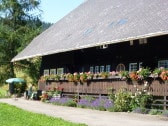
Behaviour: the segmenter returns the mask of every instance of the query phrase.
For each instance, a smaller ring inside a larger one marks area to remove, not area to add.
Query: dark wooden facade
[[[163,35],[165,36],[160,36],[151,38],[147,38],[147,43],[140,44],[138,40],[134,40],[132,45],[128,42],[123,42],[115,44],[108,45],[108,48],[102,49],[99,47],[95,47],[86,49],[67,52],[42,57],[41,75],[43,75],[43,69],[49,69],[64,68],[64,73],[84,72],[88,72],[90,70],[90,66],[110,65],[110,71],[116,71],[116,66],[120,63],[125,64],[125,70],[129,70],[129,63],[134,62],[143,62],[142,66],[151,68],[151,70],[157,68],[159,60],[168,60],[168,35]],[[135,82],[131,84],[126,83],[126,81],[122,81],[119,79],[96,79],[83,84],[77,85],[73,82],[69,82],[64,80],[58,82],[54,81],[48,81],[44,83],[39,83],[39,89],[46,90],[50,87],[59,87],[64,88],[64,92],[69,93],[92,94],[103,94],[107,95],[110,88],[116,91],[123,87],[132,92],[135,92],[136,90],[134,86],[138,86],[139,89],[143,89],[143,84],[140,85]],[[150,93],[156,96],[168,96],[168,87],[167,83],[161,83],[157,80],[153,80],[150,84],[149,89]]]
[[[56,54],[45,56],[42,57],[42,60],[41,75],[43,75],[43,70],[46,69],[64,68],[64,73],[84,72],[88,72],[90,70],[90,66],[95,66],[110,65],[110,71],[116,71],[116,68],[119,63],[121,63],[125,65],[125,69],[128,70],[129,68],[129,63],[133,63],[134,62],[138,63],[143,62],[142,66],[144,67],[148,67],[152,69],[154,69],[158,67],[158,61],[160,60],[164,60],[168,59],[167,52],[168,42],[168,35],[164,35],[164,36],[153,37],[151,38],[147,38],[147,43],[140,44],[138,39],[133,41],[133,45],[130,45],[130,42],[123,42],[115,44],[108,45],[108,48],[104,49],[99,48],[101,47],[96,47],[79,50],[67,52]]]

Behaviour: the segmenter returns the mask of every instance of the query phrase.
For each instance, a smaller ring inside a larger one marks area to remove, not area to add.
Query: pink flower
[[[114,71],[110,72],[110,75],[114,75],[113,76],[117,74],[115,73],[117,72]]]
[[[75,72],[74,75],[77,75],[79,73]]]

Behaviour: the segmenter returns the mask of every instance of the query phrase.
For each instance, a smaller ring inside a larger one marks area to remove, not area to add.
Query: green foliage
[[[114,111],[120,112],[124,112],[132,110],[131,109],[130,104],[131,98],[131,94],[128,92],[124,90],[126,89],[120,89],[120,90],[116,95],[116,100],[114,102]]]
[[[42,22],[42,31],[43,31],[47,29],[52,25],[54,25],[52,23]]]
[[[114,105],[114,110],[112,111],[130,111],[134,110],[136,111],[135,109],[139,108],[141,109],[137,110],[138,111],[144,112],[143,111],[143,109],[147,109],[146,108],[150,109],[151,107],[151,106],[153,99],[152,95],[148,94],[148,92],[139,90],[136,91],[135,94],[133,94],[130,92],[126,91],[126,89],[120,89],[115,96],[115,99],[113,98],[114,96],[112,93],[112,97],[113,99],[115,104]]]
[[[110,100],[115,101],[115,95],[114,90],[116,89],[110,88],[108,90],[108,95]]]
[[[152,95],[143,94],[142,96],[141,94],[140,103],[140,107],[143,108],[150,108],[152,103],[153,99]]]
[[[149,112],[149,114],[154,115],[161,115],[162,113],[162,112],[156,109],[151,109]]]
[[[10,105],[4,104],[5,103],[0,103],[0,113],[1,117],[0,120],[0,125],[3,126],[87,126],[84,124],[78,124],[66,121],[62,119],[58,118],[50,117],[43,114],[39,114],[26,111],[23,110]]]
[[[62,98],[62,99],[57,100],[59,101],[53,102],[53,104],[58,105],[66,106],[73,107],[77,107],[77,102],[76,101],[77,99],[66,98]]]
[[[66,104],[66,106],[73,107],[77,107],[77,105],[76,101],[72,100],[69,100]]]
[[[24,93],[26,89],[27,86],[26,83],[14,83],[14,85],[15,93],[20,94],[20,93]]]
[[[0,19],[0,45],[1,50],[0,53],[0,64],[4,65],[3,68],[4,66],[2,73],[0,74],[1,82],[1,83],[6,81],[5,80],[11,77],[15,77],[14,70],[14,65],[15,64],[11,63],[11,59],[15,56],[24,48],[25,48],[32,39],[41,32],[41,24],[42,24],[38,17],[38,15],[34,15],[29,12],[31,12],[37,9],[41,1],[37,0],[33,0],[31,1],[27,0],[23,1],[19,1],[3,0],[0,5],[0,14],[1,12]]]
[[[148,76],[152,73],[151,72],[149,68],[142,68],[138,71],[137,72],[138,74],[141,79],[146,79],[148,77],[150,77]]]
[[[101,72],[100,75],[102,78],[108,78],[109,74],[109,72]]]
[[[92,96],[90,95],[86,95],[82,98],[85,99],[90,102],[91,102],[96,99]]]
[[[108,95],[110,100],[115,101],[115,94],[110,94]]]
[[[136,107],[145,108],[151,108],[152,101],[153,99],[152,95],[144,94],[140,94],[142,93],[138,94],[135,96],[133,96],[131,101],[130,105],[132,108],[133,109],[138,108]]]
[[[148,113],[148,110],[145,108],[138,108],[140,107],[133,109],[132,113],[133,111],[133,113],[146,114]]]
[[[128,79],[129,77],[129,72],[127,71],[121,71],[121,73],[120,73],[122,78],[124,79]]]
[[[163,111],[162,115],[168,117],[168,110],[164,111]]]
[[[153,72],[153,74],[157,76],[157,77],[161,74],[162,70],[163,69],[157,68],[155,68]]]

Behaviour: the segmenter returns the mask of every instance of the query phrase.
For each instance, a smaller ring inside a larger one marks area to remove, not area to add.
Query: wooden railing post
[[[166,97],[168,96],[164,96],[164,101],[163,106],[164,104],[163,108],[165,112],[167,108],[166,103],[167,105],[167,98]]]

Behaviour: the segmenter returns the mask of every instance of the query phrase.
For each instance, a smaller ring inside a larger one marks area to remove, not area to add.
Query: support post
[[[166,99],[167,96],[164,96],[164,101],[163,106],[164,104],[163,109],[165,112],[167,108],[166,104],[167,102],[167,97]]]

